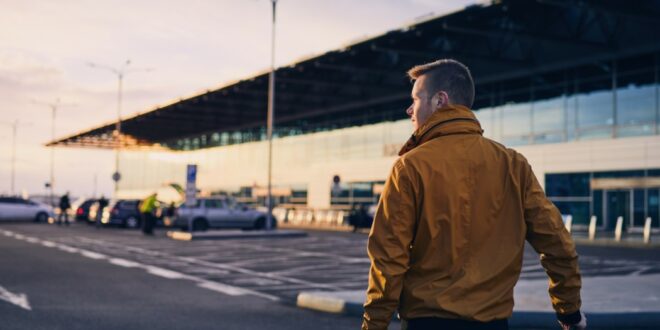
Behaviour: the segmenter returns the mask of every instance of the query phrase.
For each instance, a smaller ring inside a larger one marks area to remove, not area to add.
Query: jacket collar
[[[404,145],[399,152],[399,157],[418,146],[432,139],[442,136],[457,134],[482,134],[483,132],[480,125],[473,112],[467,107],[460,105],[451,105],[439,109],[431,115],[425,124],[418,128]]]

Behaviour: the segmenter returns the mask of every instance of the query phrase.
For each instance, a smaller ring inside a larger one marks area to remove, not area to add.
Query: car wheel
[[[137,218],[133,217],[130,217],[126,219],[125,222],[126,227],[131,228],[138,228],[139,226],[139,221]]]
[[[266,227],[266,219],[264,218],[259,218],[255,221],[254,225],[254,229],[265,229]]]
[[[208,224],[206,220],[204,219],[198,218],[193,221],[192,228],[193,231],[206,231],[208,228]]]
[[[48,214],[44,212],[39,212],[36,216],[34,220],[36,222],[47,222],[48,220]]]

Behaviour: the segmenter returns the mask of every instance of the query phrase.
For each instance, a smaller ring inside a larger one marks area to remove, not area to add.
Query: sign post
[[[196,186],[197,168],[197,164],[188,164],[186,171],[186,178],[185,201],[185,205],[190,208],[194,207],[196,203]],[[188,223],[188,228],[189,232],[192,232],[192,220],[189,216]]]

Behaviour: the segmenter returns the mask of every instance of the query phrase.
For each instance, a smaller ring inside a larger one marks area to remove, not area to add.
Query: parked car
[[[111,201],[108,206],[104,210],[101,219],[101,223],[104,225],[116,225],[131,228],[139,228],[141,224],[141,216],[139,210],[139,206],[140,200],[134,199],[119,199],[121,200]]]
[[[226,197],[215,197],[211,198],[198,198],[194,207],[188,207],[184,204],[178,209],[174,225],[186,231],[191,224],[193,231],[203,231],[212,228],[262,229],[266,227],[267,212],[251,209],[244,205],[236,202],[234,199]],[[272,223],[275,227],[276,222]]]
[[[354,232],[361,228],[371,228],[376,211],[377,207],[377,204],[370,205],[364,204],[355,205],[351,211],[350,210],[348,221],[351,226],[353,226],[353,230]]]
[[[96,222],[100,204],[99,199],[95,199],[91,204],[89,207],[87,219],[88,224],[95,224]],[[117,202],[114,200],[107,200],[108,205],[103,209],[103,213],[109,212],[108,211],[110,207],[110,206],[115,204]],[[101,221],[103,221],[103,215],[101,215]]]
[[[18,197],[0,197],[0,220],[13,220],[43,222],[48,222],[49,218],[54,218],[53,208],[51,206],[26,199]]]
[[[91,205],[97,201],[96,199],[88,199],[83,202],[76,208],[75,215],[75,220],[78,221],[84,221],[88,220],[89,216],[89,213]]]

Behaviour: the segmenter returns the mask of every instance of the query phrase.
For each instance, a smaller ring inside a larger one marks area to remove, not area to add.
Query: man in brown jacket
[[[455,60],[440,60],[435,62],[414,67],[408,73],[414,84],[412,91],[412,104],[407,110],[415,130],[401,151],[384,188],[369,237],[368,249],[371,265],[362,329],[386,329],[394,313],[398,309],[404,329],[506,329],[513,309],[513,290],[521,271],[525,240],[538,252],[549,279],[549,294],[561,327],[586,328],[586,319],[580,311],[581,303],[580,295],[581,281],[575,248],[569,233],[565,230],[560,213],[546,197],[526,159],[515,151],[482,136],[483,131],[471,108],[474,98],[474,83],[468,68]]]

